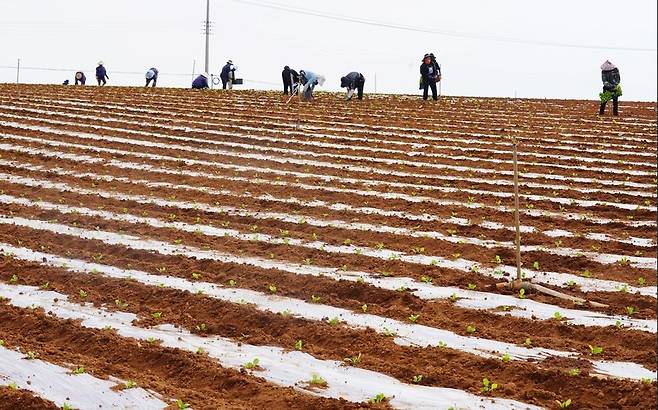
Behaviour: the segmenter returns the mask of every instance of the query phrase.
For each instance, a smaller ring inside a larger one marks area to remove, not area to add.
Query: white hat
[[[155,72],[153,70],[149,69],[146,74],[146,79],[151,79],[155,76]]]
[[[207,79],[208,77],[209,79],[209,74],[206,72],[202,73],[204,74],[200,74]]]
[[[100,66],[102,66],[104,64],[103,61],[99,61],[98,64]]]

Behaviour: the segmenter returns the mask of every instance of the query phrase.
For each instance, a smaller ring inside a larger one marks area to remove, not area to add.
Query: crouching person
[[[208,73],[204,73],[200,75],[193,81],[192,85],[192,89],[208,89],[209,87],[208,79],[209,77]]]
[[[365,81],[365,77],[361,73],[355,72],[351,72],[345,76],[341,78],[341,88],[347,88],[346,100],[351,100],[355,90],[357,90],[357,98],[362,101],[363,97],[363,93]]]

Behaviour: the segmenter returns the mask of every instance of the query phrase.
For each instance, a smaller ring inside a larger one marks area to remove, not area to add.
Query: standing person
[[[80,85],[85,85],[86,81],[86,77],[83,72],[79,71],[75,73],[75,85],[82,84]]]
[[[232,89],[233,83],[234,78],[235,80],[235,72],[238,68],[233,64],[232,60],[228,60],[224,67],[222,69],[220,74],[220,78],[222,82],[222,89]]]
[[[363,93],[365,81],[365,77],[361,73],[355,72],[351,72],[345,76],[341,78],[341,88],[347,88],[347,93],[346,100],[351,100],[355,90],[359,91],[358,92],[358,99],[361,100],[363,99]]]
[[[313,100],[313,92],[316,85],[322,86],[325,81],[325,77],[306,70],[300,70],[300,81],[304,86],[302,90],[302,99],[305,101],[309,101]]]
[[[604,115],[606,105],[608,101],[612,99],[613,103],[613,116],[619,116],[618,107],[618,98],[623,94],[620,85],[620,73],[618,68],[607,59],[601,66],[601,75],[603,83],[603,91],[599,94],[601,102],[599,113],[599,115]]]
[[[146,72],[145,76],[146,80],[146,83],[145,88],[146,86],[147,88],[152,80],[153,84],[152,87],[156,87],[157,80],[159,72],[158,72],[157,68],[152,67]]]
[[[284,94],[287,95],[289,90],[292,95],[294,86],[299,80],[299,76],[297,72],[286,65],[282,72],[282,77],[284,88]]]
[[[423,61],[420,67],[421,80],[421,84],[423,88],[423,100],[428,100],[428,88],[431,88],[432,92],[432,97],[434,101],[438,101],[437,88],[436,84],[440,79],[440,74],[436,68],[438,66],[432,63],[432,59],[430,54],[425,54]]]
[[[110,79],[108,75],[102,61],[99,61],[98,65],[96,68],[96,76],[98,83],[99,86],[103,86],[106,85],[106,79]]]
[[[200,75],[193,81],[192,86],[193,89],[208,89],[209,87],[208,80],[209,76],[208,73],[204,73]]]

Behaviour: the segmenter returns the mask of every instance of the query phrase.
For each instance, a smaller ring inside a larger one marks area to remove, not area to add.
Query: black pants
[[[106,85],[106,79],[103,77],[97,77],[98,84],[99,86],[103,85],[102,86]]]
[[[428,99],[428,88],[431,88],[432,92],[432,97],[434,101],[437,101],[438,99],[437,87],[436,83],[432,80],[426,80],[424,81],[423,82],[423,99],[426,100]]]
[[[228,81],[229,80],[223,80],[222,78],[221,82],[222,80],[222,88],[225,89],[226,89],[226,88]]]
[[[615,96],[612,98],[613,104],[613,113],[614,117],[619,115],[618,108],[618,98],[619,97]],[[605,108],[607,104],[607,102],[602,102],[600,106],[600,108],[599,115],[603,115],[605,111]]]
[[[85,85],[85,82],[81,80],[76,78],[75,81],[75,85],[82,84],[80,85]]]
[[[153,84],[152,87],[156,87],[157,79],[158,78],[154,78],[150,79],[146,79],[146,85],[145,85],[147,88],[152,80]]]
[[[293,84],[290,82],[284,82],[284,94],[287,95],[288,95],[290,91],[290,94],[292,94],[293,88]]]
[[[361,75],[356,85],[357,87],[358,99],[361,100],[363,99],[363,94],[365,82],[365,79],[363,75]]]

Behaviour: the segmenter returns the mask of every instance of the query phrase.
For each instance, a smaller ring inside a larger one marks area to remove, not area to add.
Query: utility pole
[[[209,46],[210,26],[209,14],[210,8],[209,6],[210,0],[206,0],[207,5],[206,9],[205,32],[205,72],[208,73],[209,71]]]
[[[17,66],[16,81],[17,85],[19,82],[20,66],[20,58],[18,58]]]

